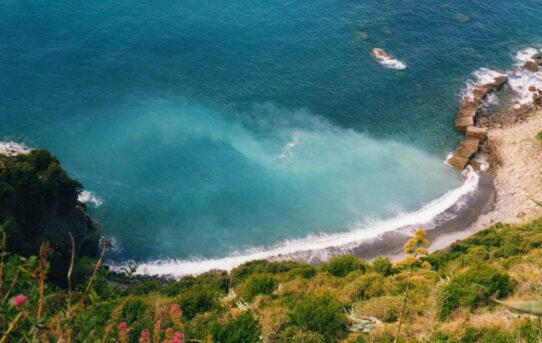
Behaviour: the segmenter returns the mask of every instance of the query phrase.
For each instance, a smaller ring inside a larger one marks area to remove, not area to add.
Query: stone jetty
[[[455,122],[456,129],[467,134],[461,140],[458,147],[454,151],[447,162],[453,167],[460,169],[464,169],[471,159],[477,152],[480,144],[485,140],[487,132],[483,129],[475,126],[476,115],[482,101],[489,92],[499,89],[508,79],[507,75],[496,73],[492,80],[485,83],[477,83],[473,85],[469,92],[464,95],[461,100]]]

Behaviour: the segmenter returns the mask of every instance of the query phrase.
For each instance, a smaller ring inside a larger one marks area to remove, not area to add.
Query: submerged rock
[[[536,72],[538,69],[538,63],[532,60],[529,60],[524,63],[525,70],[526,69],[532,72]]]
[[[372,51],[373,58],[374,57],[378,59],[387,59],[389,58],[389,54],[387,52],[382,49],[378,48],[374,48]]]

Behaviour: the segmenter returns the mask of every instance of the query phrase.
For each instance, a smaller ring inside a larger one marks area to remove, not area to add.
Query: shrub
[[[235,318],[229,320],[223,325],[215,325],[212,331],[212,335],[215,342],[226,343],[252,343],[260,341],[261,331],[261,327],[258,321],[254,317],[250,311],[245,311]]]
[[[273,292],[276,283],[272,274],[256,274],[249,277],[245,284],[245,295],[248,300],[252,300],[255,296],[261,294],[269,295]]]
[[[491,327],[489,328],[481,328],[468,327],[460,341],[462,343],[513,343],[514,339],[510,336],[506,334],[501,332],[496,328]]]
[[[293,323],[305,331],[312,331],[320,334],[328,340],[332,341],[338,337],[346,324],[346,318],[341,305],[339,302],[327,295],[316,296],[312,295],[300,300],[292,311],[291,316]]]
[[[276,261],[258,260],[250,261],[236,268],[231,271],[231,277],[235,286],[250,276],[254,274],[261,274],[265,273],[272,274],[285,273],[297,268],[302,267],[309,266],[306,264],[293,261]]]
[[[382,297],[372,298],[363,304],[359,309],[360,314],[367,316],[372,316],[377,318],[385,322],[391,323],[396,321],[401,311],[402,303],[401,297],[397,296],[384,296]]]
[[[325,341],[324,337],[318,333],[307,331],[301,331],[298,327],[294,326],[290,326],[281,332],[278,337],[276,342],[279,343],[324,343]]]
[[[331,258],[328,262],[322,265],[322,270],[327,272],[337,277],[343,277],[353,271],[357,270],[361,270],[366,271],[366,266],[362,261],[356,257],[351,255],[340,255]]]
[[[180,306],[183,312],[184,317],[189,320],[195,317],[196,314],[216,310],[220,308],[219,300],[220,296],[217,291],[205,286],[189,288],[179,296],[176,301]]]
[[[179,295],[183,292],[195,287],[206,287],[215,290],[219,293],[226,294],[229,290],[230,279],[227,273],[223,271],[221,272],[216,272],[212,271],[196,276],[186,276],[178,281],[167,284],[161,291],[161,293],[170,296],[175,296]]]
[[[393,274],[393,266],[391,261],[389,258],[379,257],[373,261],[372,266],[374,271],[385,276],[388,276]]]
[[[288,278],[291,280],[298,276],[301,276],[302,278],[309,279],[313,277],[317,274],[317,272],[315,268],[309,265],[305,265],[293,269],[289,271]]]
[[[453,278],[448,284],[444,286],[439,295],[439,312],[438,316],[440,320],[446,319],[454,309],[462,305],[473,309],[481,305],[487,304],[491,296],[501,298],[506,296],[511,293],[514,287],[514,282],[505,274],[486,264],[480,264],[476,267],[472,267],[468,271]]]

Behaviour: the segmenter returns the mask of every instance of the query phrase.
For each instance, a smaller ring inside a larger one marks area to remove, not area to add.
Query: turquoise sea
[[[73,177],[83,182],[92,215],[101,222],[104,235],[116,241],[115,260],[200,259],[223,257],[273,247],[302,245],[320,234],[334,236],[333,244],[352,243],[370,232],[393,229],[394,221],[416,212],[418,222],[431,221],[440,211],[433,207],[459,197],[448,192],[465,187],[465,176],[443,164],[459,137],[452,127],[459,96],[474,71],[482,67],[504,70],[512,67],[517,50],[542,44],[542,0],[494,1],[365,0],[359,1],[166,0],[56,1],[0,0],[0,141],[13,141],[51,150]],[[371,57],[372,48],[383,48],[408,66],[402,70],[386,68]]]

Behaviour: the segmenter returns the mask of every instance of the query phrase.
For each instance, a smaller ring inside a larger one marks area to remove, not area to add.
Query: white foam
[[[294,156],[294,149],[297,145],[299,142],[299,137],[295,136],[294,136],[292,140],[283,147],[282,152],[279,156],[279,158],[283,159],[290,158]]]
[[[0,142],[0,154],[2,154],[8,156],[15,156],[21,154],[26,154],[30,152],[32,150],[23,144],[10,141],[11,142]]]
[[[229,271],[243,263],[253,260],[274,258],[285,259],[297,256],[302,256],[307,260],[316,257],[321,260],[325,260],[338,251],[348,251],[369,239],[376,238],[383,233],[392,231],[407,227],[428,225],[434,219],[458,203],[460,199],[476,190],[480,176],[469,167],[463,172],[466,181],[459,187],[448,192],[439,198],[427,204],[417,211],[408,213],[404,213],[388,220],[361,223],[354,226],[351,231],[341,233],[312,235],[305,238],[287,241],[267,249],[253,249],[244,253],[222,258],[210,259],[160,260],[139,264],[136,273],[140,275],[166,275],[176,277],[181,277],[187,275],[196,275],[208,271],[217,269]],[[111,266],[115,270],[121,272],[121,266]],[[333,252],[328,248],[335,248]]]
[[[387,54],[384,50],[378,48],[374,48],[372,52],[374,58],[382,65],[388,68],[393,69],[402,70],[407,68],[407,67],[406,63],[395,58]]]
[[[462,98],[473,99],[473,90],[475,85],[479,84],[486,85],[494,82],[496,78],[504,76],[508,76],[507,75],[491,69],[483,67],[484,68],[480,68],[472,73],[474,78],[466,81],[466,87],[462,90],[461,95]],[[486,103],[490,102],[494,103],[498,103],[498,98],[493,92],[486,97]]]
[[[83,190],[78,196],[78,201],[86,204],[90,204],[94,206],[94,207],[98,207],[102,205],[104,201],[93,193],[89,191]]]
[[[523,105],[528,105],[534,103],[532,98],[533,92],[529,91],[529,87],[533,86],[537,89],[542,89],[542,70],[535,72],[531,72],[525,69],[522,65],[528,60],[530,60],[533,55],[539,51],[530,47],[517,52],[515,55],[516,63],[515,67],[509,74],[509,78],[508,82],[513,91],[518,95],[514,103],[514,107],[518,108]]]

